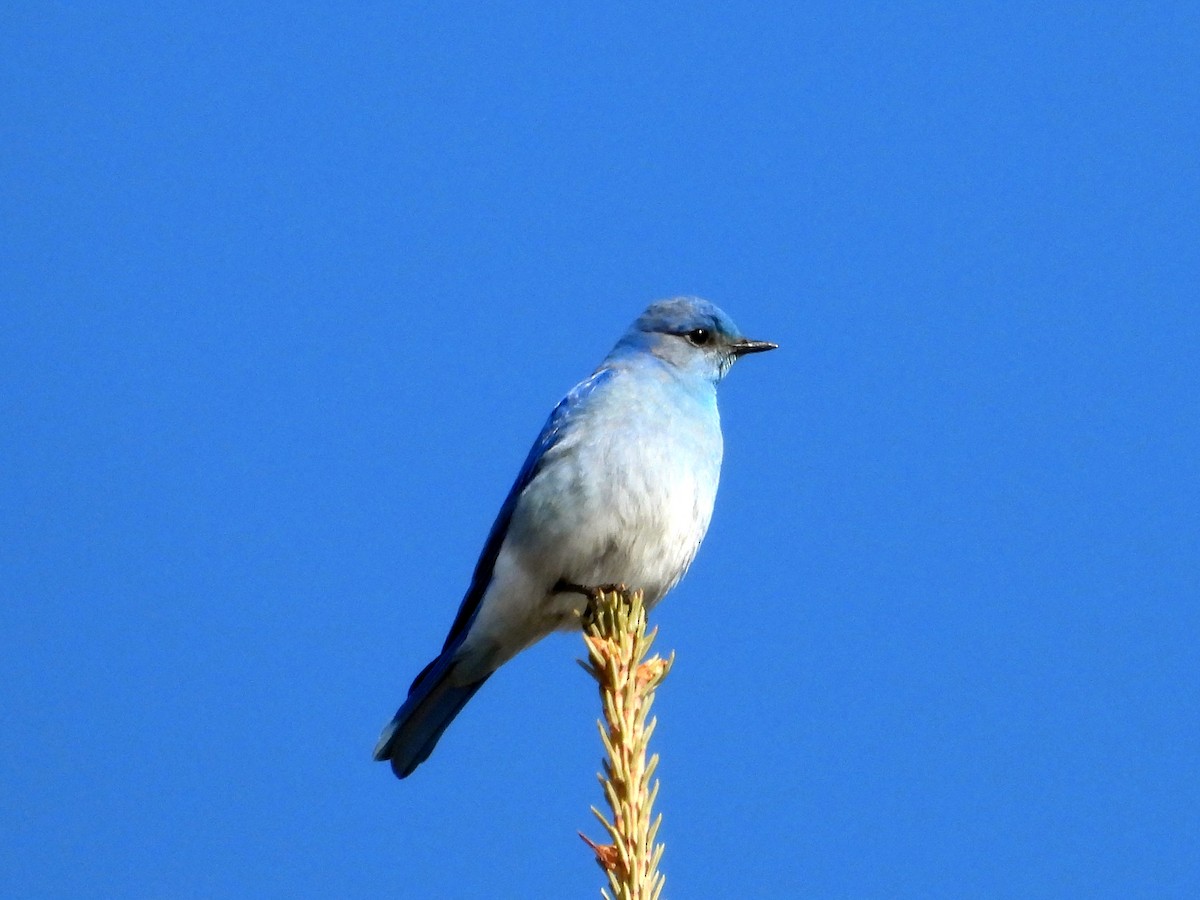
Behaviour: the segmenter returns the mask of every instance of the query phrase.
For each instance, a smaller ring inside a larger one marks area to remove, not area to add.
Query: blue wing
[[[470,684],[457,684],[452,676],[455,665],[454,653],[471,626],[492,578],[493,569],[521,494],[539,472],[548,450],[556,444],[589,396],[616,373],[610,369],[602,369],[574,388],[554,409],[530,451],[492,527],[468,588],[441,653],[418,674],[404,703],[381,735],[373,753],[376,760],[390,760],[395,775],[404,779],[427,758],[450,723],[487,679],[487,675]]]
[[[512,515],[520,495],[540,471],[546,452],[555,445],[589,396],[617,373],[612,368],[602,368],[572,389],[555,407],[533,445],[492,526],[483,550],[476,565],[471,582],[458,611],[442,650],[448,650],[464,636],[475,616],[492,577],[493,568],[506,535]]]

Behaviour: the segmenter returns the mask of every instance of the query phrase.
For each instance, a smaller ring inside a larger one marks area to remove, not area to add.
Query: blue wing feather
[[[389,759],[396,776],[406,778],[431,752],[448,725],[481,686],[488,676],[467,684],[458,684],[452,676],[455,666],[454,653],[471,626],[492,578],[493,569],[521,494],[539,472],[547,453],[560,439],[587,398],[616,372],[610,369],[602,369],[573,389],[554,409],[530,451],[493,525],[442,651],[415,679],[404,703],[381,735],[374,752],[375,760]]]
[[[507,532],[517,501],[524,490],[540,471],[546,452],[555,445],[581,406],[592,393],[616,374],[612,368],[602,368],[572,389],[554,408],[533,445],[492,526],[482,552],[474,570],[471,582],[457,613],[444,645],[443,652],[449,649],[464,637],[477,612],[491,579],[494,565]]]

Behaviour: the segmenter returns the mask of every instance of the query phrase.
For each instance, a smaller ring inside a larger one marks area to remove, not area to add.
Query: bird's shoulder
[[[575,385],[555,406],[543,427],[526,461],[526,466],[535,465],[542,455],[561,438],[562,434],[616,387],[622,379],[622,369],[603,365],[587,378]]]
[[[526,457],[492,526],[473,574],[471,583],[458,611],[446,640],[444,649],[448,649],[464,637],[478,609],[490,581],[494,565],[506,536],[514,511],[522,493],[539,473],[547,459],[547,455],[561,440],[563,435],[580,416],[591,398],[620,376],[616,368],[602,366],[590,376],[573,387],[553,409]]]

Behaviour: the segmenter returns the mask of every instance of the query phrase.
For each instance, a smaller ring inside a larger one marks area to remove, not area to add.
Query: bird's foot
[[[600,595],[610,593],[627,594],[629,589],[624,583],[615,583],[597,586],[589,589],[588,593],[589,599],[597,599]]]
[[[587,598],[587,603],[581,615],[581,620],[585,625],[594,618],[594,610],[603,594],[616,593],[623,595],[628,593],[628,587],[622,583],[616,583],[593,586],[582,586],[560,579],[554,587],[554,593],[560,593],[567,592],[580,594]]]
[[[596,586],[585,586],[576,584],[560,579],[553,588],[553,593],[562,593],[567,592],[580,594],[593,600],[603,593],[625,593],[629,590],[624,583],[615,583]]]
[[[591,597],[593,589],[569,582],[564,579],[558,579],[551,593],[577,593],[587,597]]]

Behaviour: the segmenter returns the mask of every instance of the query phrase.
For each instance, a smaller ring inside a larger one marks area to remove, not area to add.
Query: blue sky
[[[597,706],[573,636],[547,639],[492,678],[414,777],[400,784],[368,754],[415,673],[439,648],[496,510],[551,405],[594,366],[649,300],[681,292],[707,296],[780,351],[741,362],[721,389],[727,456],[713,526],[690,575],[656,612],[660,649],[679,654],[657,704],[669,897],[1186,897],[1200,895],[1200,364],[1200,90],[1200,16],[1187,4],[742,4],[690,9],[634,4],[549,9],[543,4],[208,5],[194,9],[10,3],[0,15],[0,394],[6,426],[0,430],[0,886],[13,897],[595,896],[602,879],[575,830],[594,832]]]

